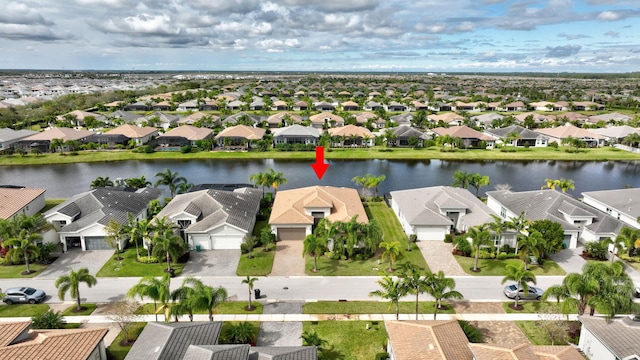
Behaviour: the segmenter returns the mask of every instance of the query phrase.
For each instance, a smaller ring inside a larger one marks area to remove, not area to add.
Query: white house
[[[583,202],[621,221],[627,225],[640,230],[640,225],[637,220],[640,216],[640,188],[629,188],[627,189],[605,190],[601,191],[583,192]]]
[[[640,322],[629,317],[615,318],[610,321],[606,320],[604,317],[580,316],[579,319],[582,324],[578,347],[589,360],[631,360],[640,359],[640,326]]]

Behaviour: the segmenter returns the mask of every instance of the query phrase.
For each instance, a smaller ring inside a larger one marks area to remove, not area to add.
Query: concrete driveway
[[[564,249],[557,253],[550,256],[550,258],[556,262],[565,272],[570,273],[581,273],[583,265],[586,263],[586,260],[580,256],[584,249],[582,244],[579,242],[577,248],[571,249]]]
[[[102,267],[114,254],[114,250],[98,250],[82,251],[79,249],[72,249],[65,253],[61,253],[57,259],[45,269],[42,273],[37,275],[35,278],[42,279],[55,279],[62,275],[68,274],[70,267],[77,271],[79,268],[87,268],[90,274],[95,276],[96,274]]]
[[[302,322],[286,321],[278,322],[270,321],[260,323],[260,329],[257,341],[257,346],[302,346],[302,340],[300,337],[302,333]],[[302,307],[304,303],[300,302],[275,302],[271,303],[267,303],[263,305],[263,314],[302,314]]]
[[[240,250],[204,250],[200,252],[192,251],[189,260],[185,265],[184,269],[181,276],[235,276],[241,254]]]

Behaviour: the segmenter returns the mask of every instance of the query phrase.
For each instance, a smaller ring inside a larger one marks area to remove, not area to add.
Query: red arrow
[[[322,146],[317,146],[316,149],[316,162],[309,165],[314,169],[314,170],[319,180],[322,179],[323,176],[330,165],[324,162],[324,147]]]

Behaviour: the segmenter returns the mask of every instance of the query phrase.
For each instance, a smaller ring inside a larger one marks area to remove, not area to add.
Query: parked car
[[[35,289],[30,287],[17,287],[15,288],[10,288],[6,290],[3,300],[6,304],[10,305],[14,303],[28,303],[33,304],[41,302],[45,299],[46,293],[42,290]]]
[[[635,287],[634,295],[636,298],[640,298],[640,284],[636,284]]]
[[[515,299],[516,297],[521,300],[540,300],[544,292],[541,288],[529,286],[529,291],[525,295],[524,289],[520,288],[518,292],[518,284],[507,285],[504,289],[504,295],[511,299]]]

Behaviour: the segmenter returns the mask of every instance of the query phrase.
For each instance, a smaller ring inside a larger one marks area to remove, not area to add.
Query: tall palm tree
[[[473,174],[460,170],[456,170],[452,176],[454,181],[453,180],[452,186],[455,187],[460,187],[466,189],[468,188],[470,182],[473,175]]]
[[[103,177],[99,176],[91,182],[91,186],[90,184],[91,189],[94,189],[104,187],[110,187],[114,186],[114,182],[107,176],[108,177]]]
[[[190,287],[185,285],[183,280],[183,285],[175,290],[171,291],[170,296],[172,303],[170,310],[170,315],[174,315],[175,322],[178,322],[178,317],[187,314],[191,322],[193,321],[193,317],[194,309],[191,302],[192,296],[194,290]]]
[[[156,316],[156,323],[157,321],[157,313],[164,310],[165,322],[167,322],[169,318],[169,304],[171,291],[170,290],[170,274],[164,274],[161,279],[151,276],[147,276],[141,279],[138,283],[128,290],[126,296],[132,298],[139,296],[143,301],[145,297],[154,300],[154,313]],[[157,306],[157,302],[159,302],[163,305],[158,309]]]
[[[540,188],[543,189],[550,189],[554,190],[556,186],[556,180],[548,178],[545,179],[545,184]]]
[[[260,186],[262,189],[262,196],[264,199],[265,195],[265,187],[269,187],[271,186],[271,182],[269,181],[268,174],[265,172],[260,172],[253,174],[249,177],[249,181],[253,183],[256,186]]]
[[[491,235],[484,224],[482,225],[469,228],[468,234],[471,239],[471,245],[474,250],[475,254],[474,266],[473,271],[478,273],[480,270],[478,267],[479,252],[481,247],[489,245],[491,241]]]
[[[381,289],[369,293],[369,297],[379,297],[390,301],[389,307],[395,306],[395,312],[397,321],[399,318],[399,302],[401,298],[407,294],[407,289],[402,284],[402,280],[395,280],[390,277],[385,275],[382,279],[378,280],[378,284],[380,285]]]
[[[571,179],[567,179],[561,178],[561,179],[555,181],[556,186],[561,189],[561,190],[564,194],[567,190],[573,190],[575,189],[575,185],[573,180]]]
[[[43,239],[41,235],[37,233],[30,234],[24,229],[20,231],[17,237],[11,238],[5,241],[4,242],[4,246],[9,247],[9,251],[6,253],[6,257],[14,261],[18,261],[20,258],[24,259],[26,266],[26,271],[22,274],[30,274],[34,272],[30,268],[30,261],[31,257],[40,255],[39,247],[35,243],[36,241]]]
[[[273,188],[274,190],[274,197],[277,193],[277,191],[280,185],[288,183],[282,172],[276,172],[271,168],[270,167],[267,171],[269,182]]]
[[[437,274],[432,274],[432,276],[428,278],[426,292],[434,298],[436,302],[434,309],[434,321],[436,318],[438,309],[442,309],[442,300],[453,299],[462,299],[463,295],[454,289],[456,284],[454,278],[447,278],[441,269]]]
[[[416,266],[411,263],[406,263],[405,269],[402,272],[401,278],[402,284],[408,294],[413,294],[416,296],[415,301],[415,312],[416,320],[418,320],[419,308],[419,296],[420,294],[428,291],[428,286],[430,279],[434,275],[428,271],[426,276],[422,276],[419,270]]]
[[[318,237],[313,234],[310,234],[305,237],[303,244],[303,255],[310,255],[314,257],[314,267],[312,271],[317,273],[317,261],[318,255],[322,253],[326,248],[326,244],[324,239]]]
[[[476,196],[479,196],[479,188],[490,184],[490,179],[488,175],[482,175],[478,173],[472,173],[474,174],[470,174],[468,181],[469,186],[473,187],[476,191]]]
[[[152,185],[152,183],[148,181],[144,175],[143,175],[138,178],[135,177],[124,179],[126,186],[133,188],[138,189],[144,188]]]
[[[635,248],[640,247],[640,230],[625,226],[620,231],[616,238],[615,242],[620,250],[625,251],[627,255],[632,256],[634,252]]]
[[[392,272],[394,271],[393,264],[396,259],[401,256],[400,241],[386,241],[380,243],[380,247],[385,249],[381,255],[381,259],[383,260],[387,258],[389,259],[389,267],[386,271]]]
[[[183,239],[179,235],[174,234],[172,230],[166,230],[163,235],[159,233],[155,235],[152,241],[153,245],[153,252],[158,255],[163,255],[166,257],[167,265],[167,272],[171,273],[171,268],[170,264],[172,259],[177,260],[185,251],[185,244]]]
[[[57,278],[55,282],[55,286],[58,290],[58,296],[60,300],[64,300],[66,292],[69,292],[70,296],[76,298],[77,305],[76,310],[77,312],[82,311],[79,287],[80,283],[85,283],[90,288],[96,284],[97,280],[94,276],[90,274],[88,268],[82,268],[75,272],[71,267],[68,275],[63,275]]]
[[[505,222],[503,222],[502,218],[499,217],[495,215],[491,214],[493,221],[494,222],[488,223],[488,229],[492,231],[496,234],[498,241],[499,244],[502,244],[502,240],[501,236],[507,226]]]
[[[64,150],[64,144],[65,144],[64,140],[63,140],[59,138],[53,138],[50,142],[49,148],[55,152],[58,148],[60,149],[60,153],[62,154]]]
[[[186,178],[179,176],[178,172],[173,172],[168,168],[166,168],[161,172],[156,173],[155,175],[158,179],[154,186],[164,185],[168,187],[172,198],[175,196],[178,184],[187,182]]]
[[[529,227],[531,223],[525,216],[526,213],[523,211],[516,217],[511,217],[505,224],[507,228],[515,230],[516,235],[515,252],[517,255],[519,249],[518,242],[521,232]]]
[[[519,244],[520,256],[524,266],[525,270],[528,270],[528,266],[531,256],[538,257],[541,255],[540,248],[544,240],[543,235],[539,232],[535,230],[531,230],[527,235],[521,235],[521,239]]]
[[[373,188],[375,191],[375,196],[377,199],[379,192],[379,184],[385,180],[386,179],[386,175],[382,174],[378,176],[371,176],[367,184],[369,188]]]
[[[189,300],[194,310],[201,311],[207,310],[209,317],[209,321],[213,321],[213,315],[216,307],[227,299],[227,290],[223,287],[214,288],[205,284],[199,279],[188,277],[183,280],[183,286],[190,286],[193,290],[190,294],[190,298]]]
[[[501,282],[502,285],[507,281],[513,281],[517,283],[518,293],[519,289],[523,289],[524,293],[528,295],[529,289],[529,281],[535,285],[537,281],[534,273],[530,271],[525,268],[524,264],[520,263],[514,264],[515,263],[510,263],[505,266],[505,275]],[[514,307],[517,308],[519,300],[519,295],[516,295]]]
[[[247,274],[246,278],[241,281],[242,284],[248,284],[249,302],[247,309],[248,310],[253,310],[254,308],[252,305],[252,294],[254,287],[255,282],[259,280],[258,278],[253,278],[248,275]]]
[[[135,226],[132,227],[132,238],[136,237],[142,239],[143,243],[146,247],[147,251],[147,256],[151,257],[151,249],[152,245],[151,236],[154,230],[154,226],[149,219],[143,219],[135,222]],[[137,242],[136,245],[137,248]]]

